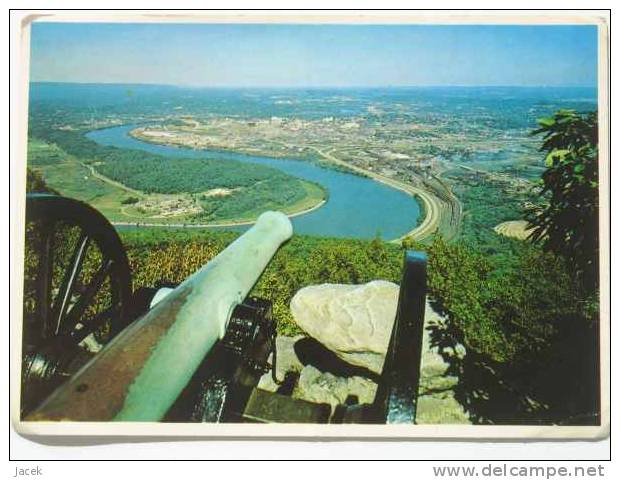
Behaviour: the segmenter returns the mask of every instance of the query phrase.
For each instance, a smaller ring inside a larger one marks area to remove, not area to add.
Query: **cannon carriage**
[[[98,212],[82,202],[54,195],[28,194],[26,218],[26,268],[22,352],[21,416],[24,421],[96,421],[316,423],[415,423],[426,286],[426,257],[420,252],[406,252],[397,312],[385,361],[373,404],[342,404],[332,412],[330,406],[290,397],[290,377],[276,378],[276,329],[269,300],[248,295],[275,253],[293,234],[291,222],[284,214],[269,211],[260,216],[255,225],[191,276],[174,288],[132,290],[130,269],[123,246],[113,226]],[[280,387],[276,393],[256,388],[260,378],[267,372]]]

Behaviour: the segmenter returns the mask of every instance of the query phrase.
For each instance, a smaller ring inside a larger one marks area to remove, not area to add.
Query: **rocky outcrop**
[[[381,372],[396,312],[399,290],[398,285],[385,281],[374,281],[363,285],[351,285],[329,284],[306,287],[298,291],[291,301],[291,311],[295,321],[300,328],[350,364],[367,368],[376,374]]]
[[[299,398],[317,403],[327,403],[331,405],[333,411],[337,405],[342,405],[348,402],[363,404],[366,403],[372,403],[376,394],[377,384],[368,379],[356,376],[345,378],[336,376],[328,372],[322,372],[309,364],[301,372],[297,386],[293,394],[294,397]]]
[[[276,376],[279,381],[283,381],[287,372],[300,373],[304,367],[295,352],[294,347],[295,343],[305,337],[301,336],[290,337],[284,336],[278,336],[276,340]],[[271,372],[262,375],[257,388],[272,392],[276,392],[280,388],[278,384],[274,382]],[[273,364],[273,359],[270,355],[269,361]]]
[[[333,413],[336,406],[347,403],[373,404],[378,385],[370,377],[376,380],[382,369],[396,313],[399,287],[393,283],[382,281],[375,281],[365,285],[343,285],[325,284],[301,289],[290,304],[296,323],[315,340],[303,336],[293,337],[277,337],[277,376],[281,381],[288,371],[300,375],[292,391],[293,397],[313,402],[331,404]],[[432,345],[430,331],[434,328],[441,328],[445,319],[435,312],[427,301],[422,352],[421,371],[416,422],[420,424],[464,424],[471,423],[465,411],[455,398],[454,390],[459,378],[447,374],[448,366],[439,353],[438,348]],[[260,378],[259,388],[275,392],[279,387],[272,379],[269,373]],[[346,371],[338,364],[344,361],[355,366]],[[461,356],[466,354],[465,349],[460,345],[453,354]],[[322,344],[323,351],[311,347],[313,342]],[[332,359],[324,354],[327,348]]]
[[[416,419],[416,424],[471,424],[471,420],[463,408],[455,398],[453,390],[445,390],[447,391],[437,392],[432,394],[420,395],[418,401]]]
[[[433,327],[441,327],[446,320],[436,313],[427,301],[425,312],[425,325],[423,339],[420,378],[416,419],[417,424],[469,424],[471,421],[461,405],[454,397],[454,389],[458,382],[458,378],[447,374],[448,366],[439,352],[439,348],[432,345],[430,332]],[[459,345],[454,353],[458,355],[465,355],[465,348]]]

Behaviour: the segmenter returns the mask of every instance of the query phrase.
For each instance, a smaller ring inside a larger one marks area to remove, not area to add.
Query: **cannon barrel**
[[[282,243],[292,236],[292,224],[285,214],[277,212],[266,212],[259,217],[255,225],[161,300],[142,317],[124,330],[95,357],[56,391],[25,420],[111,421],[160,421],[188,383],[205,356],[224,335],[233,309],[244,300]]]

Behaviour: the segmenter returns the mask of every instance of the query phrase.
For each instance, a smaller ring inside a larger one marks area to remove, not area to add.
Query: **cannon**
[[[343,405],[332,414],[330,406],[292,398],[285,393],[265,392],[256,387],[261,376],[270,372],[277,384],[283,381],[275,377],[276,349],[276,329],[269,300],[249,296],[250,291],[280,246],[293,235],[291,222],[282,212],[263,212],[254,226],[178,286],[145,293],[132,292],[129,266],[123,246],[114,228],[98,211],[83,203],[57,195],[29,194],[27,200],[27,255],[38,259],[27,261],[26,272],[22,356],[21,416],[24,421],[260,422],[327,423],[415,423],[426,288],[426,256],[419,252],[406,252],[397,313],[381,378],[373,404]],[[60,271],[53,261],[64,256]],[[88,263],[90,274],[82,277]],[[70,233],[57,233],[62,227]]]

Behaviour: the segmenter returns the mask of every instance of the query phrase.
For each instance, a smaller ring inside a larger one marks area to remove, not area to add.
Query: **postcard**
[[[12,317],[12,415],[14,428],[23,435],[341,438],[598,439],[609,432],[609,142],[608,19],[605,13],[557,12],[522,15],[437,12],[271,15],[266,12],[163,12],[148,13],[67,11],[26,17],[20,54],[24,89],[14,93],[16,123],[23,141],[11,156],[12,177],[21,183],[16,198],[14,309]]]

